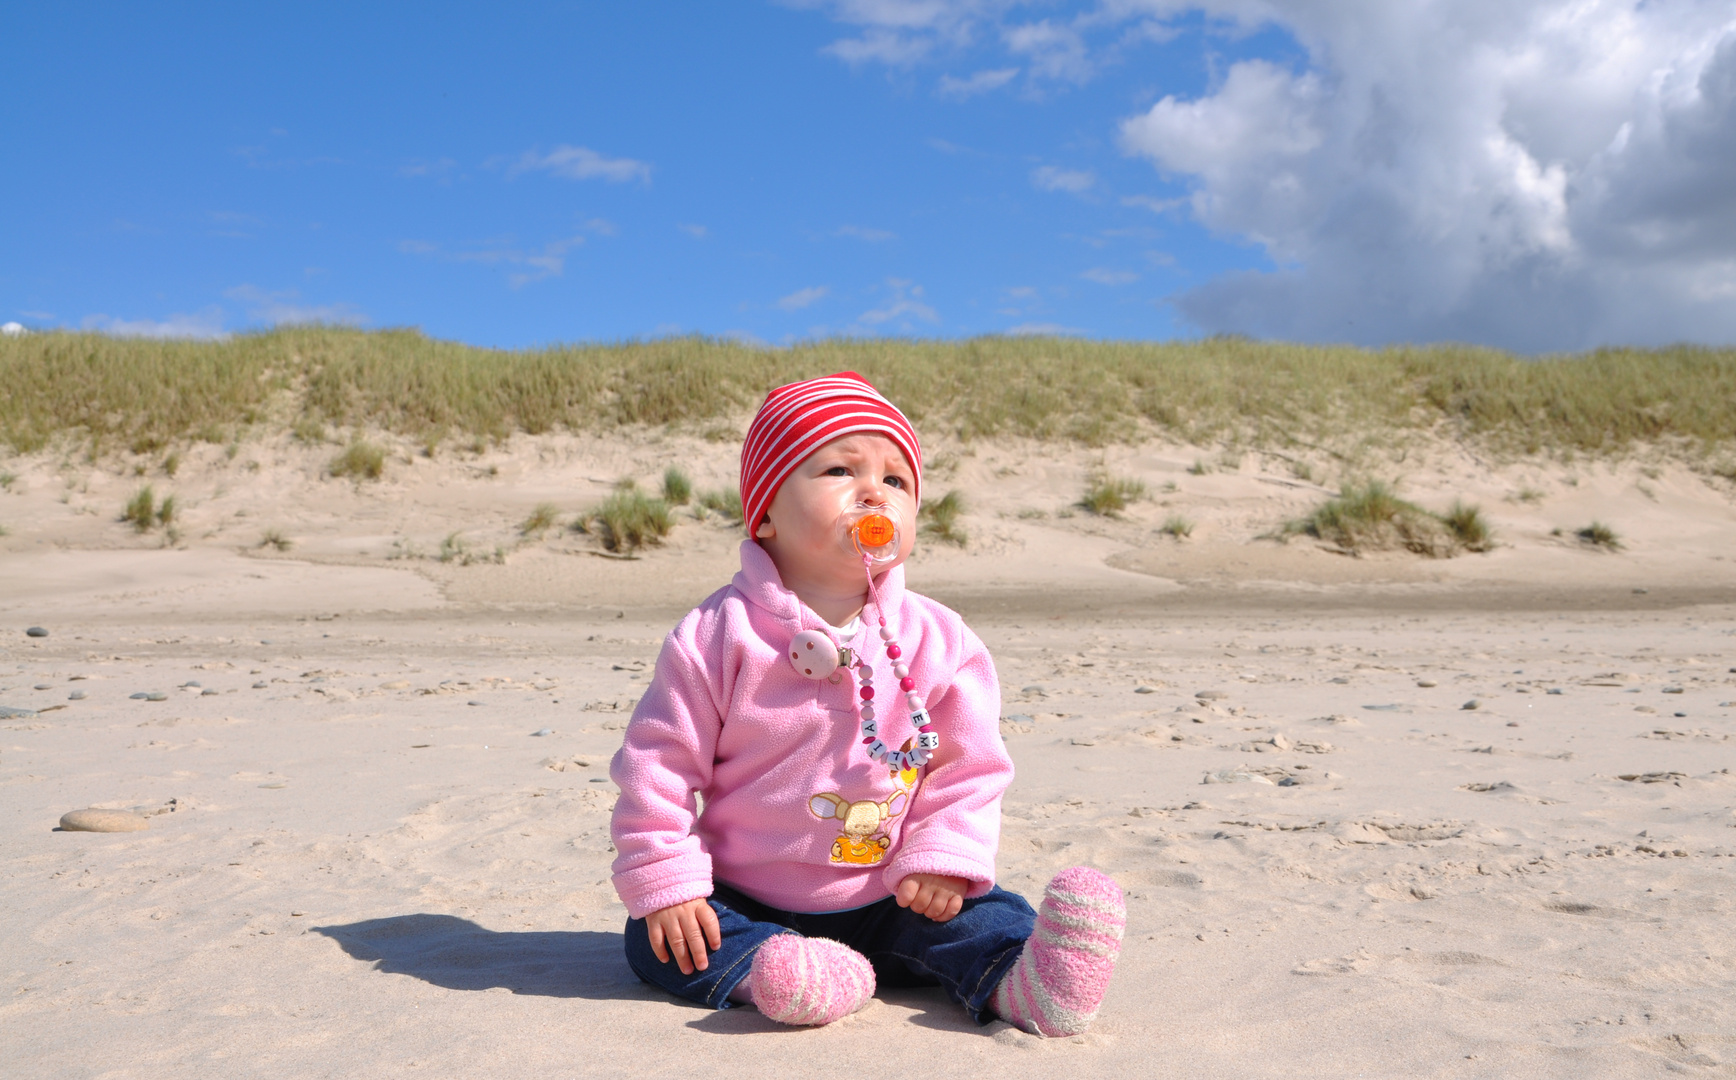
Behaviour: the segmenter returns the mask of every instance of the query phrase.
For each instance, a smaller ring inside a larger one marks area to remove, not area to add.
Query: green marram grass
[[[1363,430],[1445,430],[1517,452],[1614,453],[1637,443],[1680,443],[1702,454],[1736,439],[1736,348],[1615,349],[1533,359],[1462,345],[1389,347],[1306,346],[1226,337],[1159,343],[996,337],[963,340],[829,339],[776,349],[699,336],[499,351],[430,339],[415,331],[305,326],[206,341],[120,338],[78,331],[0,338],[0,444],[27,453],[69,437],[96,456],[119,450],[143,455],[196,439],[222,444],[251,429],[293,430],[312,442],[332,430],[377,430],[434,443],[449,437],[496,441],[516,432],[587,431],[634,425],[690,424],[697,433],[728,429],[776,384],[844,369],[858,370],[907,411],[924,432],[968,440],[1003,435],[1104,445],[1161,433],[1197,444],[1219,439],[1269,447]]]
[[[734,486],[708,490],[700,494],[696,500],[698,508],[708,513],[716,513],[729,522],[742,522],[744,515],[744,511],[739,489]]]
[[[958,520],[965,508],[963,496],[954,489],[939,499],[923,501],[918,510],[919,536],[959,547],[966,547],[969,537]]]
[[[1373,479],[1358,483],[1345,483],[1337,496],[1328,500],[1305,517],[1288,523],[1277,532],[1279,538],[1305,534],[1331,543],[1348,552],[1400,548],[1431,557],[1450,557],[1461,551],[1485,552],[1493,547],[1492,531],[1477,506],[1456,500],[1446,514],[1436,514],[1398,497],[1394,484]]]
[[[1116,516],[1130,504],[1146,496],[1146,488],[1142,481],[1128,478],[1118,478],[1103,474],[1091,478],[1079,503],[1080,507],[1100,516]]]
[[[661,545],[673,529],[674,520],[670,505],[662,499],[647,496],[630,481],[624,481],[597,507],[577,520],[574,525],[579,531],[596,535],[608,551],[628,555],[644,547]]]
[[[662,498],[671,506],[687,505],[693,498],[693,487],[690,479],[679,467],[671,466],[665,470],[662,481]]]

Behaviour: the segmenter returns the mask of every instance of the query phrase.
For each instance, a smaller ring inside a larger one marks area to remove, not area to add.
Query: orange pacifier
[[[843,537],[846,548],[858,556],[866,555],[873,563],[886,563],[896,558],[899,552],[900,529],[895,510],[889,505],[880,506],[858,503],[843,516]]]

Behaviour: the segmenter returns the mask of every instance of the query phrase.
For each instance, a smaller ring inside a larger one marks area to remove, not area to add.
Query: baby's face
[[[883,435],[864,433],[842,437],[817,449],[784,480],[768,509],[767,519],[755,532],[791,588],[799,582],[851,589],[864,583],[862,561],[844,548],[839,520],[856,502],[892,507],[901,526],[898,557],[876,570],[902,563],[913,548],[917,506],[914,495],[914,471],[898,446]]]

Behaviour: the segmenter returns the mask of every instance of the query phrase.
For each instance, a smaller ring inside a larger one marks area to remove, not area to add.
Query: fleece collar
[[[752,603],[790,625],[792,634],[801,629],[817,629],[827,624],[801,601],[795,594],[783,585],[777,569],[769,555],[754,539],[742,541],[740,551],[741,569],[733,579],[733,587]],[[871,603],[864,620],[869,622],[883,613],[889,618],[902,607],[904,592],[904,571],[901,565],[879,575],[875,580],[875,588],[884,611],[875,612]]]

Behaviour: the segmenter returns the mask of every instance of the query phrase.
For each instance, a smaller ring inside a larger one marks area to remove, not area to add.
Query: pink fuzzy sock
[[[836,941],[782,933],[767,940],[756,953],[750,975],[753,1003],[766,1016],[782,1023],[794,1025],[825,1025],[859,1010],[872,998],[876,984],[873,969],[866,957]]]
[[[1035,929],[1023,952],[997,986],[988,1004],[997,1016],[1031,1033],[1054,1037],[1083,1033],[1095,1018],[1113,972],[1127,915],[1121,891],[1109,877],[1086,867],[1072,867],[1057,874],[1047,887],[1038,912]]]

